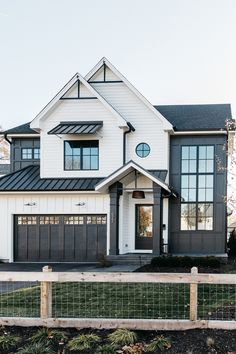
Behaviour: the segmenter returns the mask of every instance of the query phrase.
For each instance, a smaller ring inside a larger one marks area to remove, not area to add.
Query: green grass
[[[127,283],[122,284],[118,283],[58,283],[53,285],[53,317],[88,318],[132,318],[155,319],[189,319],[189,284],[155,284],[147,283],[143,284]],[[39,286],[33,286],[29,288],[20,289],[6,293],[0,295],[0,316],[3,317],[40,317],[40,290]],[[199,305],[198,310],[199,316],[202,318],[222,307],[235,304],[236,294],[236,286],[232,285],[199,285],[198,290]]]

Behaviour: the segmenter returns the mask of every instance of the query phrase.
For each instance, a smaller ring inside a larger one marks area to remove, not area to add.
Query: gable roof
[[[225,123],[226,119],[232,119],[231,107],[230,104],[203,104],[201,105],[158,105],[154,106],[158,111],[170,121],[176,131],[189,131],[212,130],[225,130],[226,128]]]
[[[95,185],[103,179],[101,178],[40,178],[40,166],[36,165],[32,165],[11,173],[0,178],[0,192],[10,192],[26,191],[30,192],[35,191],[94,191]]]
[[[76,73],[69,81],[54,97],[38,114],[33,120],[30,125],[30,127],[35,129],[39,129],[39,121],[52,109],[59,103],[60,99],[78,80],[97,98],[113,115],[117,118],[119,127],[127,127],[127,122],[124,117],[113,108],[95,89],[78,73]]]
[[[115,171],[107,177],[105,178],[96,185],[95,190],[102,192],[106,191],[109,187],[111,185],[117,181],[123,178],[127,175],[127,173],[131,172],[132,170],[140,172],[143,175],[147,177],[151,180],[156,183],[160,186],[166,191],[170,193],[171,193],[171,190],[169,186],[162,180],[152,173],[142,167],[133,161],[131,159],[130,161],[126,163],[126,164]]]
[[[107,58],[103,57],[89,72],[85,77],[85,78],[88,82],[90,78],[105,64],[120,80],[124,82],[127,86],[144,104],[156,115],[158,119],[162,121],[164,129],[165,130],[173,130],[173,128],[171,124],[161,113],[156,110],[155,109],[151,103],[137,90],[124,76],[110,63]]]
[[[12,128],[4,131],[3,133],[6,134],[39,134],[36,131],[30,128],[30,122],[23,124]]]

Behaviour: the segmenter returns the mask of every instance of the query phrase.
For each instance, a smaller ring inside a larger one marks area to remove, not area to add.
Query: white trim
[[[227,135],[227,131],[223,130],[217,130],[219,131],[215,130],[217,131],[212,130],[214,131],[175,131],[171,134],[176,135],[220,135],[218,134],[223,135]]]
[[[76,73],[71,79],[56,95],[39,113],[32,121],[30,124],[30,128],[33,129],[38,129],[40,128],[39,124],[40,120],[44,118],[47,113],[58,104],[59,101],[62,96],[79,80],[102,104],[117,118],[119,127],[127,127],[127,123],[125,119],[93,88],[79,73]]]
[[[133,161],[130,161],[125,165],[100,182],[95,186],[95,191],[98,191],[103,192],[107,190],[107,187],[116,181],[118,177],[129,169],[133,168],[133,169],[138,171],[145,176],[162,187],[164,189],[169,192],[171,192],[168,186],[162,181],[151,174]]]
[[[85,78],[88,82],[90,78],[101,68],[103,64],[106,64],[109,69],[124,82],[131,91],[154,113],[154,115],[158,117],[158,119],[162,121],[163,125],[163,129],[169,131],[173,131],[173,127],[169,121],[157,110],[156,110],[150,102],[132,85],[115,67],[109,62],[107,58],[103,57],[89,72],[85,77]]]

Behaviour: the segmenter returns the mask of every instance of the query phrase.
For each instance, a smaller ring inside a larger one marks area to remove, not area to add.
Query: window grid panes
[[[40,159],[40,148],[34,148],[33,152],[34,150],[34,159]]]
[[[65,170],[98,170],[99,166],[99,148],[97,140],[92,140],[90,141],[65,141],[64,153],[65,161]]]
[[[182,146],[181,157],[181,224],[180,226],[181,230],[213,230],[213,198],[214,176],[214,146]]]
[[[32,148],[23,148],[22,151],[22,159],[32,159],[33,157],[33,155]]]
[[[17,224],[20,225],[36,225],[37,223],[37,217],[35,216],[18,216],[17,220]]]
[[[64,224],[69,225],[83,225],[84,223],[84,216],[65,216],[64,219]]]
[[[40,220],[39,221],[40,225],[56,224],[59,224],[59,216],[40,216]]]
[[[143,158],[148,156],[150,153],[150,146],[146,143],[141,143],[136,146],[136,153],[139,157]]]

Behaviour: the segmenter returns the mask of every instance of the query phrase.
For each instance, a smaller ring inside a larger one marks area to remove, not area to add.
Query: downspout
[[[135,131],[135,129],[131,123],[129,122],[127,122],[127,124],[129,128],[128,130],[124,132],[123,139],[123,165],[125,165],[126,161],[126,135],[130,133]]]
[[[7,133],[4,133],[4,138],[11,146],[12,142],[7,138]]]

